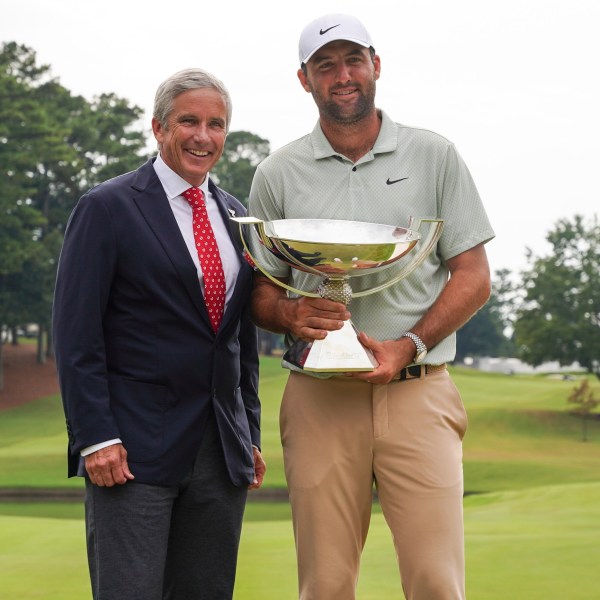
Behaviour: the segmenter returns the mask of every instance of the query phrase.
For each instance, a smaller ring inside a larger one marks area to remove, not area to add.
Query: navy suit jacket
[[[69,477],[77,474],[80,451],[85,447],[119,437],[128,453],[129,465],[138,482],[162,485],[176,485],[189,473],[198,450],[208,414],[214,412],[229,474],[234,485],[251,484],[254,474],[252,444],[260,446],[257,335],[248,311],[253,269],[243,260],[234,291],[217,334],[212,331],[196,270],[151,160],[137,170],[98,185],[80,199],[67,225],[57,276],[53,314],[53,332],[57,365],[69,439]],[[209,181],[209,186],[226,224],[230,216],[246,214],[242,204]],[[228,228],[237,247],[242,250],[233,228]]]

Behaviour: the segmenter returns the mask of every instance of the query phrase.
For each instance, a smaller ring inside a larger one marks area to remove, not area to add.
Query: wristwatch
[[[421,339],[421,338],[414,333],[410,331],[404,333],[401,337],[407,337],[411,339],[414,343],[416,347],[416,352],[412,362],[416,363],[421,363],[425,358],[428,352],[427,346],[425,344]]]

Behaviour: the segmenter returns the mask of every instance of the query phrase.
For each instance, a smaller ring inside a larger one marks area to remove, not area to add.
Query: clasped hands
[[[351,313],[344,304],[323,298],[302,297],[292,300],[292,309],[288,326],[289,330],[294,336],[307,342],[324,339],[329,332],[341,329],[345,321],[351,319]],[[375,384],[388,384],[400,370],[410,364],[414,355],[414,348],[404,340],[393,340],[379,341],[360,331],[358,337],[359,341],[373,353],[378,365],[373,371],[365,372],[350,372],[343,374],[347,377]]]

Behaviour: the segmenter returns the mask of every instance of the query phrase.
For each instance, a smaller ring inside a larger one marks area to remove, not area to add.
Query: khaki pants
[[[377,489],[381,506],[394,540],[404,592],[408,600],[464,600],[464,565],[462,443],[467,424],[466,414],[460,397],[446,370],[413,379],[381,386],[339,377],[323,381],[300,373],[291,372],[282,401],[280,422],[286,474],[291,502],[298,563],[300,600],[354,600],[361,553],[366,540],[370,520],[373,482]]]

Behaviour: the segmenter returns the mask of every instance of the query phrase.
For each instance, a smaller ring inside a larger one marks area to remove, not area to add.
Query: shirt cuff
[[[99,450],[109,446],[118,444],[122,443],[121,439],[116,438],[108,441],[92,445],[81,450],[80,455],[84,457]]]

